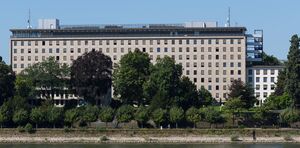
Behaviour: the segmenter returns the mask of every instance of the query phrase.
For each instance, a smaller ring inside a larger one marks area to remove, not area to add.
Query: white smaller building
[[[253,86],[255,95],[257,97],[258,101],[256,104],[256,106],[261,106],[259,105],[263,104],[267,97],[271,95],[275,90],[277,79],[279,72],[284,69],[284,66],[273,66],[257,65],[259,66],[255,66],[247,67],[247,82]]]

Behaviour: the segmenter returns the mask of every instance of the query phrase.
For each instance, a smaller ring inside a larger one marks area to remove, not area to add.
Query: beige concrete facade
[[[203,34],[191,36],[145,36],[133,37],[129,36],[115,37],[95,37],[91,36],[67,37],[25,37],[11,36],[11,62],[13,70],[17,73],[19,73],[29,66],[42,61],[51,56],[55,57],[60,63],[65,63],[70,64],[79,56],[86,52],[93,50],[93,49],[102,51],[105,54],[111,57],[112,61],[117,64],[123,55],[127,54],[130,51],[138,49],[149,54],[150,58],[153,63],[159,58],[166,56],[170,56],[179,64],[183,65],[183,75],[187,76],[196,84],[198,89],[202,86],[209,90],[216,99],[224,101],[227,97],[228,87],[234,79],[240,79],[245,82],[246,76],[246,36],[243,32],[236,35],[232,35],[229,30],[229,35],[218,33],[215,35],[207,35]]]

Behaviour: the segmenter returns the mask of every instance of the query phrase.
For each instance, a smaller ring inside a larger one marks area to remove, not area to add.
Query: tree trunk
[[[53,124],[53,128],[56,128],[55,125],[56,124]]]
[[[38,124],[36,122],[36,130],[38,128]]]
[[[176,130],[178,127],[178,123],[176,121]]]

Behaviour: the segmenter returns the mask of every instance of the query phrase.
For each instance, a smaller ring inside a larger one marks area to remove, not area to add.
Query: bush
[[[108,141],[110,139],[106,136],[102,136],[100,139],[101,142]]]
[[[25,130],[24,127],[20,126],[17,127],[18,132],[22,133],[26,131]]]
[[[240,140],[238,135],[232,135],[231,137],[231,141],[242,141]]]
[[[34,131],[34,130],[31,124],[29,123],[27,123],[25,127],[25,131],[29,133],[33,133]]]
[[[71,132],[73,130],[68,127],[65,127],[64,130],[65,133]]]
[[[293,141],[294,139],[289,135],[288,135],[284,137],[284,140],[287,141]]]

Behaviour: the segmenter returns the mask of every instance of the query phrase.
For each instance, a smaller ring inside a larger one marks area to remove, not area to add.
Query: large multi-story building
[[[262,105],[268,96],[269,97],[275,90],[277,79],[278,76],[280,71],[284,69],[284,66],[271,66],[260,65],[256,66],[252,66],[247,68],[247,82],[252,85],[252,86],[254,89],[254,93],[258,101],[256,104],[258,106]]]
[[[255,60],[260,59],[259,54],[262,50],[262,40],[257,40],[256,36],[246,34],[246,27],[218,27],[216,22],[204,22],[177,24],[150,24],[128,25],[87,25],[67,26],[59,25],[58,20],[41,21],[38,29],[11,29],[11,62],[13,70],[18,73],[27,67],[35,63],[40,62],[52,56],[61,63],[71,64],[76,58],[86,52],[93,50],[98,50],[111,57],[113,63],[118,63],[122,56],[129,52],[137,49],[148,53],[153,64],[159,58],[166,56],[170,56],[179,64],[183,65],[183,75],[187,76],[196,84],[199,89],[202,86],[209,90],[216,99],[224,101],[227,97],[228,87],[234,79],[246,80],[246,59]]]

